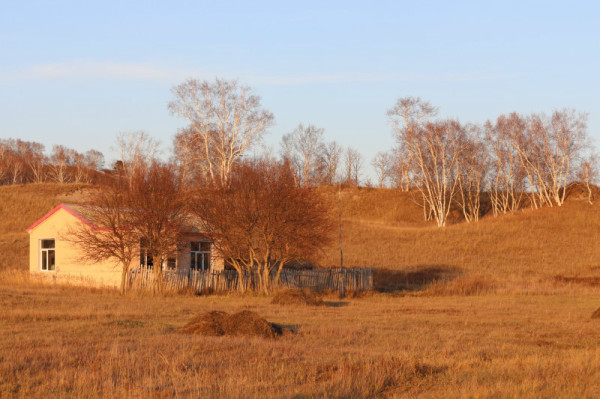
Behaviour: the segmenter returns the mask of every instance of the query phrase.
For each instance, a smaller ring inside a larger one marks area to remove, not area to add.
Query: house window
[[[40,243],[40,247],[41,271],[55,271],[55,239],[43,239]]]
[[[206,242],[197,241],[195,242],[191,242],[191,257],[190,268],[193,270],[205,271],[210,270],[211,266],[211,242]]]

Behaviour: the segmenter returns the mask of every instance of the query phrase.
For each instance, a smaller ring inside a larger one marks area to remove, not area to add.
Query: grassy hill
[[[458,222],[441,229],[423,220],[422,211],[413,200],[413,194],[390,189],[344,188],[339,197],[336,188],[320,188],[321,192],[329,198],[335,218],[341,205],[344,266],[369,266],[379,269],[380,284],[392,287],[427,283],[440,278],[473,279],[486,282],[500,288],[508,285],[528,287],[560,281],[580,282],[594,284],[600,269],[600,204],[591,205],[584,200],[570,199],[564,206],[537,210],[527,209],[514,214],[495,217],[487,216],[477,223]],[[28,235],[24,230],[60,202],[84,202],[87,187],[79,185],[29,184],[25,185],[0,187],[0,252],[2,256],[0,268],[27,268]],[[322,264],[329,266],[339,265],[339,247],[337,236],[322,256]]]
[[[83,202],[86,185],[44,183],[42,184],[35,184],[0,186],[0,255],[0,269],[14,268],[19,269],[28,269],[28,254],[29,240],[26,228],[59,204],[65,202]]]

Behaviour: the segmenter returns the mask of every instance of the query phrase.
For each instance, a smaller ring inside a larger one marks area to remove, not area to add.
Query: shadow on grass
[[[339,301],[324,301],[324,303],[323,304],[328,307],[344,307],[349,305],[349,302]]]
[[[427,286],[437,281],[443,280],[448,281],[459,277],[462,273],[461,269],[456,267],[445,265],[419,265],[409,270],[374,269],[373,276],[374,290],[381,292],[408,291],[421,291],[427,288]]]

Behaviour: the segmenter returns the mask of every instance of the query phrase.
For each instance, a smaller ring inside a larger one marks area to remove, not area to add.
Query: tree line
[[[36,142],[10,138],[0,140],[0,185],[49,182],[66,183],[95,183],[100,177],[104,162],[104,154],[94,149],[82,153],[62,145],[54,145],[50,154],[46,156],[44,144]]]
[[[325,140],[324,129],[302,123],[282,138],[279,156],[268,154],[252,156],[274,121],[274,115],[263,108],[259,97],[250,88],[235,81],[199,81],[190,79],[173,88],[169,111],[187,122],[173,138],[173,155],[167,162],[158,159],[159,143],[143,132],[123,133],[116,139],[120,159],[100,183],[93,205],[86,210],[102,229],[74,231],[72,239],[85,250],[87,260],[112,259],[122,265],[124,289],[133,249],[142,242],[158,265],[165,264],[181,244],[183,227],[191,223],[190,215],[198,215],[203,223],[202,229],[214,238],[214,247],[227,264],[239,272],[252,271],[261,276],[260,290],[269,292],[269,273],[279,273],[287,263],[311,261],[330,240],[334,224],[327,203],[314,187],[326,184],[360,185],[363,159],[359,152]],[[550,115],[510,113],[482,125],[462,124],[458,120],[437,118],[437,108],[417,97],[400,98],[387,113],[396,142],[395,148],[378,154],[372,161],[380,186],[390,185],[416,194],[425,219],[444,227],[452,209],[459,209],[467,222],[478,221],[485,201],[495,215],[515,211],[523,207],[561,206],[565,202],[567,186],[576,179],[584,183],[591,203],[597,163],[587,133],[587,116],[568,109],[556,111]],[[0,178],[11,183],[31,181],[85,182],[85,171],[99,170],[103,159],[96,150],[81,154],[61,146],[54,146],[50,157],[44,157],[42,145],[9,139],[1,141]],[[158,288],[162,283],[162,270],[159,266],[155,274]]]
[[[458,206],[467,222],[477,221],[482,213],[482,199],[488,198],[493,215],[516,211],[526,204],[535,208],[561,206],[565,200],[569,184],[578,181],[586,188],[590,204],[594,193],[592,184],[597,177],[597,160],[587,133],[587,115],[570,109],[557,110],[550,115],[537,113],[524,115],[514,112],[481,125],[464,124],[452,119],[436,119],[437,108],[418,98],[400,98],[388,112],[397,144],[391,155],[379,155],[381,160],[385,156],[391,160],[387,171],[381,161],[380,174],[387,173],[397,186],[407,191],[413,189],[419,191],[425,218],[435,220],[438,226],[445,226],[451,208]]]

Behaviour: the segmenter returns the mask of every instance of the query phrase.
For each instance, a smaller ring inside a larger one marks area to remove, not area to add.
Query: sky
[[[252,87],[261,98],[263,107],[275,115],[275,123],[266,136],[264,146],[278,153],[281,137],[301,123],[325,128],[325,139],[358,149],[365,159],[365,178],[374,177],[369,165],[376,152],[390,150],[395,143],[386,113],[400,97],[417,96],[440,108],[439,116],[456,118],[463,122],[481,123],[508,112],[549,112],[566,107],[589,113],[588,133],[600,145],[600,2],[594,1],[338,1],[113,1],[0,1],[0,137],[42,142],[48,151],[57,143],[83,152],[93,148],[104,152],[108,163],[116,158],[112,148],[119,133],[143,130],[163,143],[167,157],[173,136],[187,121],[169,114],[166,104],[173,98],[171,88],[189,78],[202,80],[235,79]]]

